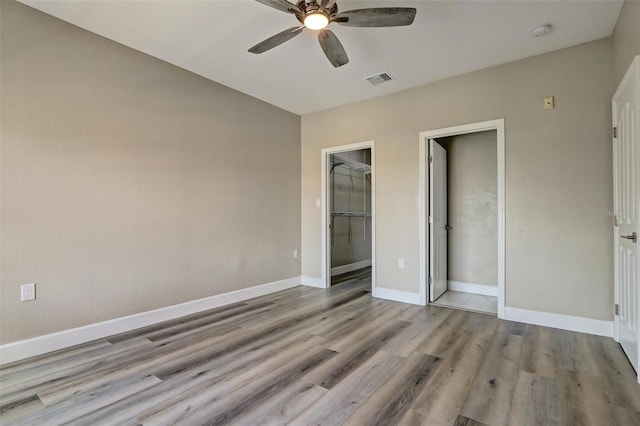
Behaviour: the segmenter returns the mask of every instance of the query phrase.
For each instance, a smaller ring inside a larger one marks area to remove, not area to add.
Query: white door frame
[[[612,122],[616,123],[618,118],[617,103],[621,96],[627,82],[636,73],[636,81],[640,81],[640,54],[634,58],[628,69],[620,83],[612,99]],[[617,247],[619,236],[619,231],[618,226],[613,226],[614,250],[614,304],[620,304],[620,295],[617,265],[618,265],[618,256]],[[617,167],[616,162],[617,149],[616,138],[612,138],[613,146],[613,155],[614,193],[616,190]],[[614,340],[618,342],[620,341],[619,325],[618,316],[614,314]],[[640,311],[640,274],[637,274],[636,279],[637,310]],[[640,100],[640,86],[636,88],[637,92],[636,97]],[[640,107],[636,113],[638,115],[637,122],[640,123]],[[637,270],[640,271],[640,256],[637,256],[638,261]],[[638,352],[640,355],[640,336],[638,336]],[[638,321],[637,330],[640,330],[640,315]],[[640,222],[636,231],[640,236]],[[640,211],[640,207],[636,205],[634,211]],[[640,138],[640,132],[636,132],[636,138]],[[640,370],[637,379],[640,384]],[[616,210],[615,215],[620,214]]]
[[[506,285],[505,280],[506,272],[505,255],[506,251],[505,228],[506,221],[505,162],[505,138],[504,119],[493,120],[421,132],[419,141],[420,181],[420,221],[419,225],[420,233],[420,298],[427,304],[429,303],[427,286],[428,274],[428,257],[427,250],[429,237],[427,224],[428,214],[428,193],[429,189],[428,178],[428,139],[435,139],[458,135],[494,130],[497,132],[497,202],[498,224],[498,313],[498,318],[504,318]]]
[[[371,245],[372,275],[371,279],[372,283],[372,293],[374,293],[376,288],[375,271],[376,257],[375,253],[376,245],[376,230],[375,183],[376,179],[375,170],[375,140],[356,143],[326,148],[321,150],[321,213],[322,257],[321,262],[323,287],[328,289],[331,285],[331,275],[330,246],[329,242],[330,238],[329,220],[330,216],[328,198],[328,191],[329,187],[328,183],[330,162],[328,161],[329,155],[337,153],[365,149],[371,149]]]

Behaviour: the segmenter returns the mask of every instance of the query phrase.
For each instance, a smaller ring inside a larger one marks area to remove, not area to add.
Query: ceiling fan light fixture
[[[317,11],[318,12],[313,12],[308,14],[304,19],[304,25],[308,28],[312,30],[321,30],[327,27],[329,23],[329,18],[325,13]]]

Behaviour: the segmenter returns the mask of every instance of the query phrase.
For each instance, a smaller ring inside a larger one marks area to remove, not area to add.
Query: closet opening
[[[325,186],[323,193],[325,238],[324,281],[326,287],[341,286],[357,286],[370,291],[373,287],[374,275],[374,229],[374,156],[372,142],[328,149],[323,154],[325,175],[323,179]]]
[[[422,205],[421,210],[423,239],[421,245],[421,293],[429,304],[492,314],[504,317],[505,271],[504,155],[504,120],[490,121],[421,133],[421,145]]]
[[[498,274],[498,257],[496,248],[498,243],[497,190],[497,142],[496,131],[492,130],[429,140],[430,196],[430,219],[429,223],[431,256],[430,269],[431,284],[429,297],[431,304],[488,313],[497,314]]]

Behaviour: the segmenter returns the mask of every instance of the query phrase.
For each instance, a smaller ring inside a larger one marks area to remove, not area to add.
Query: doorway
[[[374,141],[329,148],[322,150],[322,196],[321,200],[323,233],[322,281],[325,288],[344,284],[366,286],[369,291],[375,289],[375,158]]]
[[[421,293],[426,303],[462,309],[495,314],[500,318],[504,318],[505,278],[505,237],[504,120],[496,120],[420,133],[421,176],[421,268]]]
[[[429,140],[429,193],[430,277],[429,302],[438,305],[497,315],[497,273],[498,267],[497,248],[497,135],[495,129]]]
[[[613,137],[614,195],[614,260],[615,340],[619,342],[637,373],[640,362],[640,340],[638,336],[640,301],[640,278],[638,274],[640,257],[638,255],[637,239],[640,232],[638,216],[638,189],[640,185],[640,132],[634,132],[640,122],[640,56],[636,56],[614,96],[612,106],[614,128]]]

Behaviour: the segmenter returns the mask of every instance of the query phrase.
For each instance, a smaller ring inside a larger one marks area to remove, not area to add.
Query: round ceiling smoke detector
[[[542,25],[535,28],[531,31],[532,35],[536,37],[541,37],[551,32],[551,25]]]

